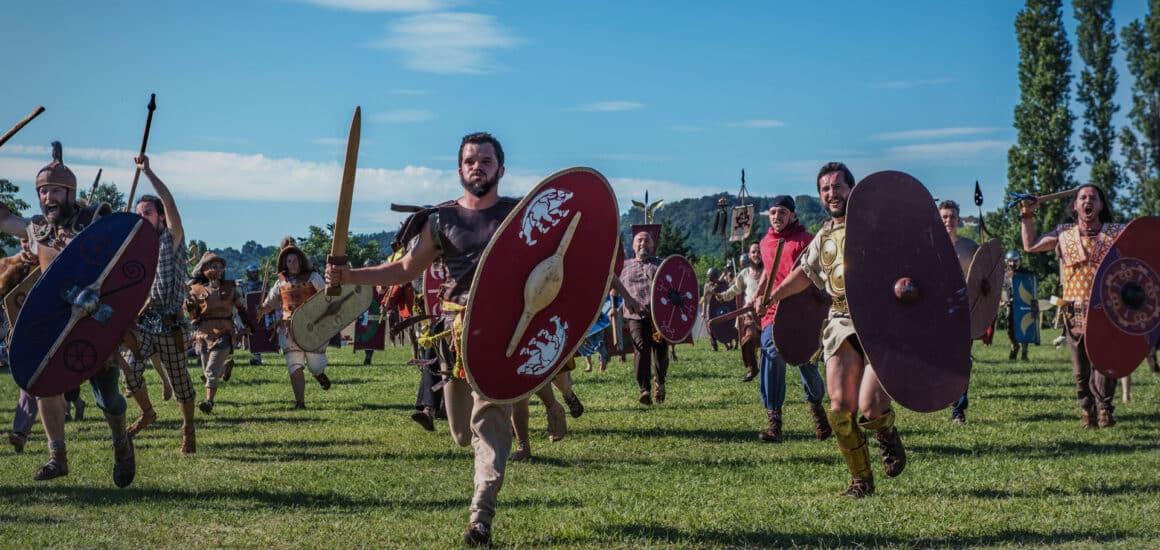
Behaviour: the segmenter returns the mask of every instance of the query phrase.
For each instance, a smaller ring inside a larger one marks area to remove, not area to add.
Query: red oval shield
[[[980,246],[975,252],[966,276],[966,281],[970,308],[971,334],[972,339],[982,338],[998,313],[1001,297],[1001,290],[1004,276],[1003,251],[999,239],[991,239]]]
[[[1118,378],[1129,375],[1155,347],[1160,335],[1160,248],[1156,244],[1160,239],[1160,217],[1143,217],[1129,222],[1101,263],[1093,282],[1085,330],[1085,348],[1093,367],[1108,376]]]
[[[789,365],[797,365],[808,363],[813,357],[820,346],[820,336],[823,324],[828,315],[832,300],[826,292],[811,284],[806,290],[778,302],[773,321],[773,336],[776,348]]]
[[[611,279],[617,248],[618,209],[615,194],[604,176],[589,168],[570,168],[551,175],[528,192],[492,237],[477,266],[465,315],[462,347],[464,368],[471,385],[488,400],[502,403],[519,401],[552,379],[558,368],[573,356],[599,313]]]
[[[960,263],[929,192],[918,180],[902,172],[884,171],[866,177],[854,187],[849,197],[844,262],[849,311],[862,346],[884,389],[901,405],[921,413],[942,409],[960,397],[967,388],[971,367],[970,311]],[[909,289],[896,295],[896,286],[905,279],[909,279]]]
[[[650,294],[650,312],[655,330],[668,342],[674,344],[683,343],[690,335],[697,318],[696,314],[699,293],[697,277],[691,264],[683,256],[673,255],[663,260],[653,277]]]

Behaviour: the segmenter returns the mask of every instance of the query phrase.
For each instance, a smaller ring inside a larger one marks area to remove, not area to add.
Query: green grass
[[[756,382],[741,384],[742,369],[736,352],[713,352],[701,341],[695,349],[684,345],[670,371],[667,403],[647,409],[637,404],[630,364],[614,360],[606,374],[575,372],[576,388],[588,409],[561,443],[548,443],[542,405],[532,405],[533,462],[509,464],[493,530],[499,546],[658,547],[1156,547],[1160,528],[1160,377],[1138,369],[1131,404],[1116,403],[1119,426],[1082,432],[1065,349],[1033,346],[1031,362],[1007,362],[1005,346],[977,347],[967,427],[952,427],[946,411],[926,415],[900,410],[898,421],[910,460],[903,476],[887,480],[876,460],[877,495],[856,502],[835,496],[849,478],[833,440],[816,442],[793,368],[785,413],[787,441],[779,445],[758,443],[755,435],[765,422]],[[454,446],[442,422],[435,433],[424,432],[410,420],[417,378],[406,347],[377,354],[371,367],[348,349],[331,350],[330,392],[309,381],[306,411],[291,411],[292,396],[279,355],[267,355],[268,366],[241,366],[221,389],[213,415],[198,414],[198,454],[186,457],[179,454],[179,414],[174,402],[158,402],[159,422],[137,437],[138,474],[131,488],[113,487],[108,432],[95,407],[86,420],[67,425],[71,474],[49,482],[32,482],[31,474],[47,457],[39,425],[22,455],[0,447],[0,546],[19,548],[62,547],[407,547],[426,548],[456,546],[467,521],[472,484],[471,451]],[[0,409],[8,422],[17,390],[7,375],[0,385]],[[148,373],[157,401],[156,373]]]

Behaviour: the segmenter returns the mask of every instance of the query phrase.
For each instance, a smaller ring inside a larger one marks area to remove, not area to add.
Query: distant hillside
[[[244,277],[244,271],[247,265],[254,264],[262,268],[262,261],[275,255],[278,249],[278,242],[271,245],[262,245],[252,240],[246,242],[240,251],[229,246],[223,249],[210,248],[212,251],[225,259],[227,263],[225,278],[230,279],[240,279]],[[395,231],[383,231],[378,233],[368,234],[359,234],[354,237],[378,242],[382,251],[390,251],[390,245],[395,235]]]
[[[656,223],[671,223],[687,233],[687,242],[693,254],[699,257],[722,255],[722,236],[711,234],[719,197],[725,196],[732,207],[740,204],[737,197],[726,192],[713,195],[664,203],[654,214]],[[795,196],[796,212],[803,224],[813,232],[827,216],[817,197],[806,195]],[[749,197],[748,202],[755,205],[755,225],[748,242],[758,241],[769,229],[768,217],[763,214],[769,207],[772,196]],[[629,229],[632,223],[643,223],[643,212],[635,208],[620,218],[621,233],[625,243],[630,241]],[[731,249],[740,254],[740,243],[733,243]]]

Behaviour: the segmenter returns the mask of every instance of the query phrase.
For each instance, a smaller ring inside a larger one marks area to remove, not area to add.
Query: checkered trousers
[[[193,401],[196,395],[186,363],[186,339],[184,333],[180,328],[173,331],[160,334],[152,334],[147,331],[136,332],[138,339],[138,354],[134,353],[122,346],[121,350],[122,356],[130,367],[126,373],[126,386],[131,391],[136,391],[145,387],[144,373],[149,359],[154,353],[159,354],[173,389],[175,398],[181,403]]]

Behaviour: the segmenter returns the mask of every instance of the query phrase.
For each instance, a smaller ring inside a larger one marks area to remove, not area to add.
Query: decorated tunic
[[[1082,329],[1085,325],[1087,305],[1090,299],[1092,285],[1099,266],[1124,228],[1124,224],[1105,223],[1095,235],[1088,236],[1082,234],[1077,224],[1064,224],[1056,227],[1051,234],[1058,237],[1057,250],[1060,261],[1060,277],[1063,290],[1063,300],[1071,303],[1074,311],[1074,327]]]

